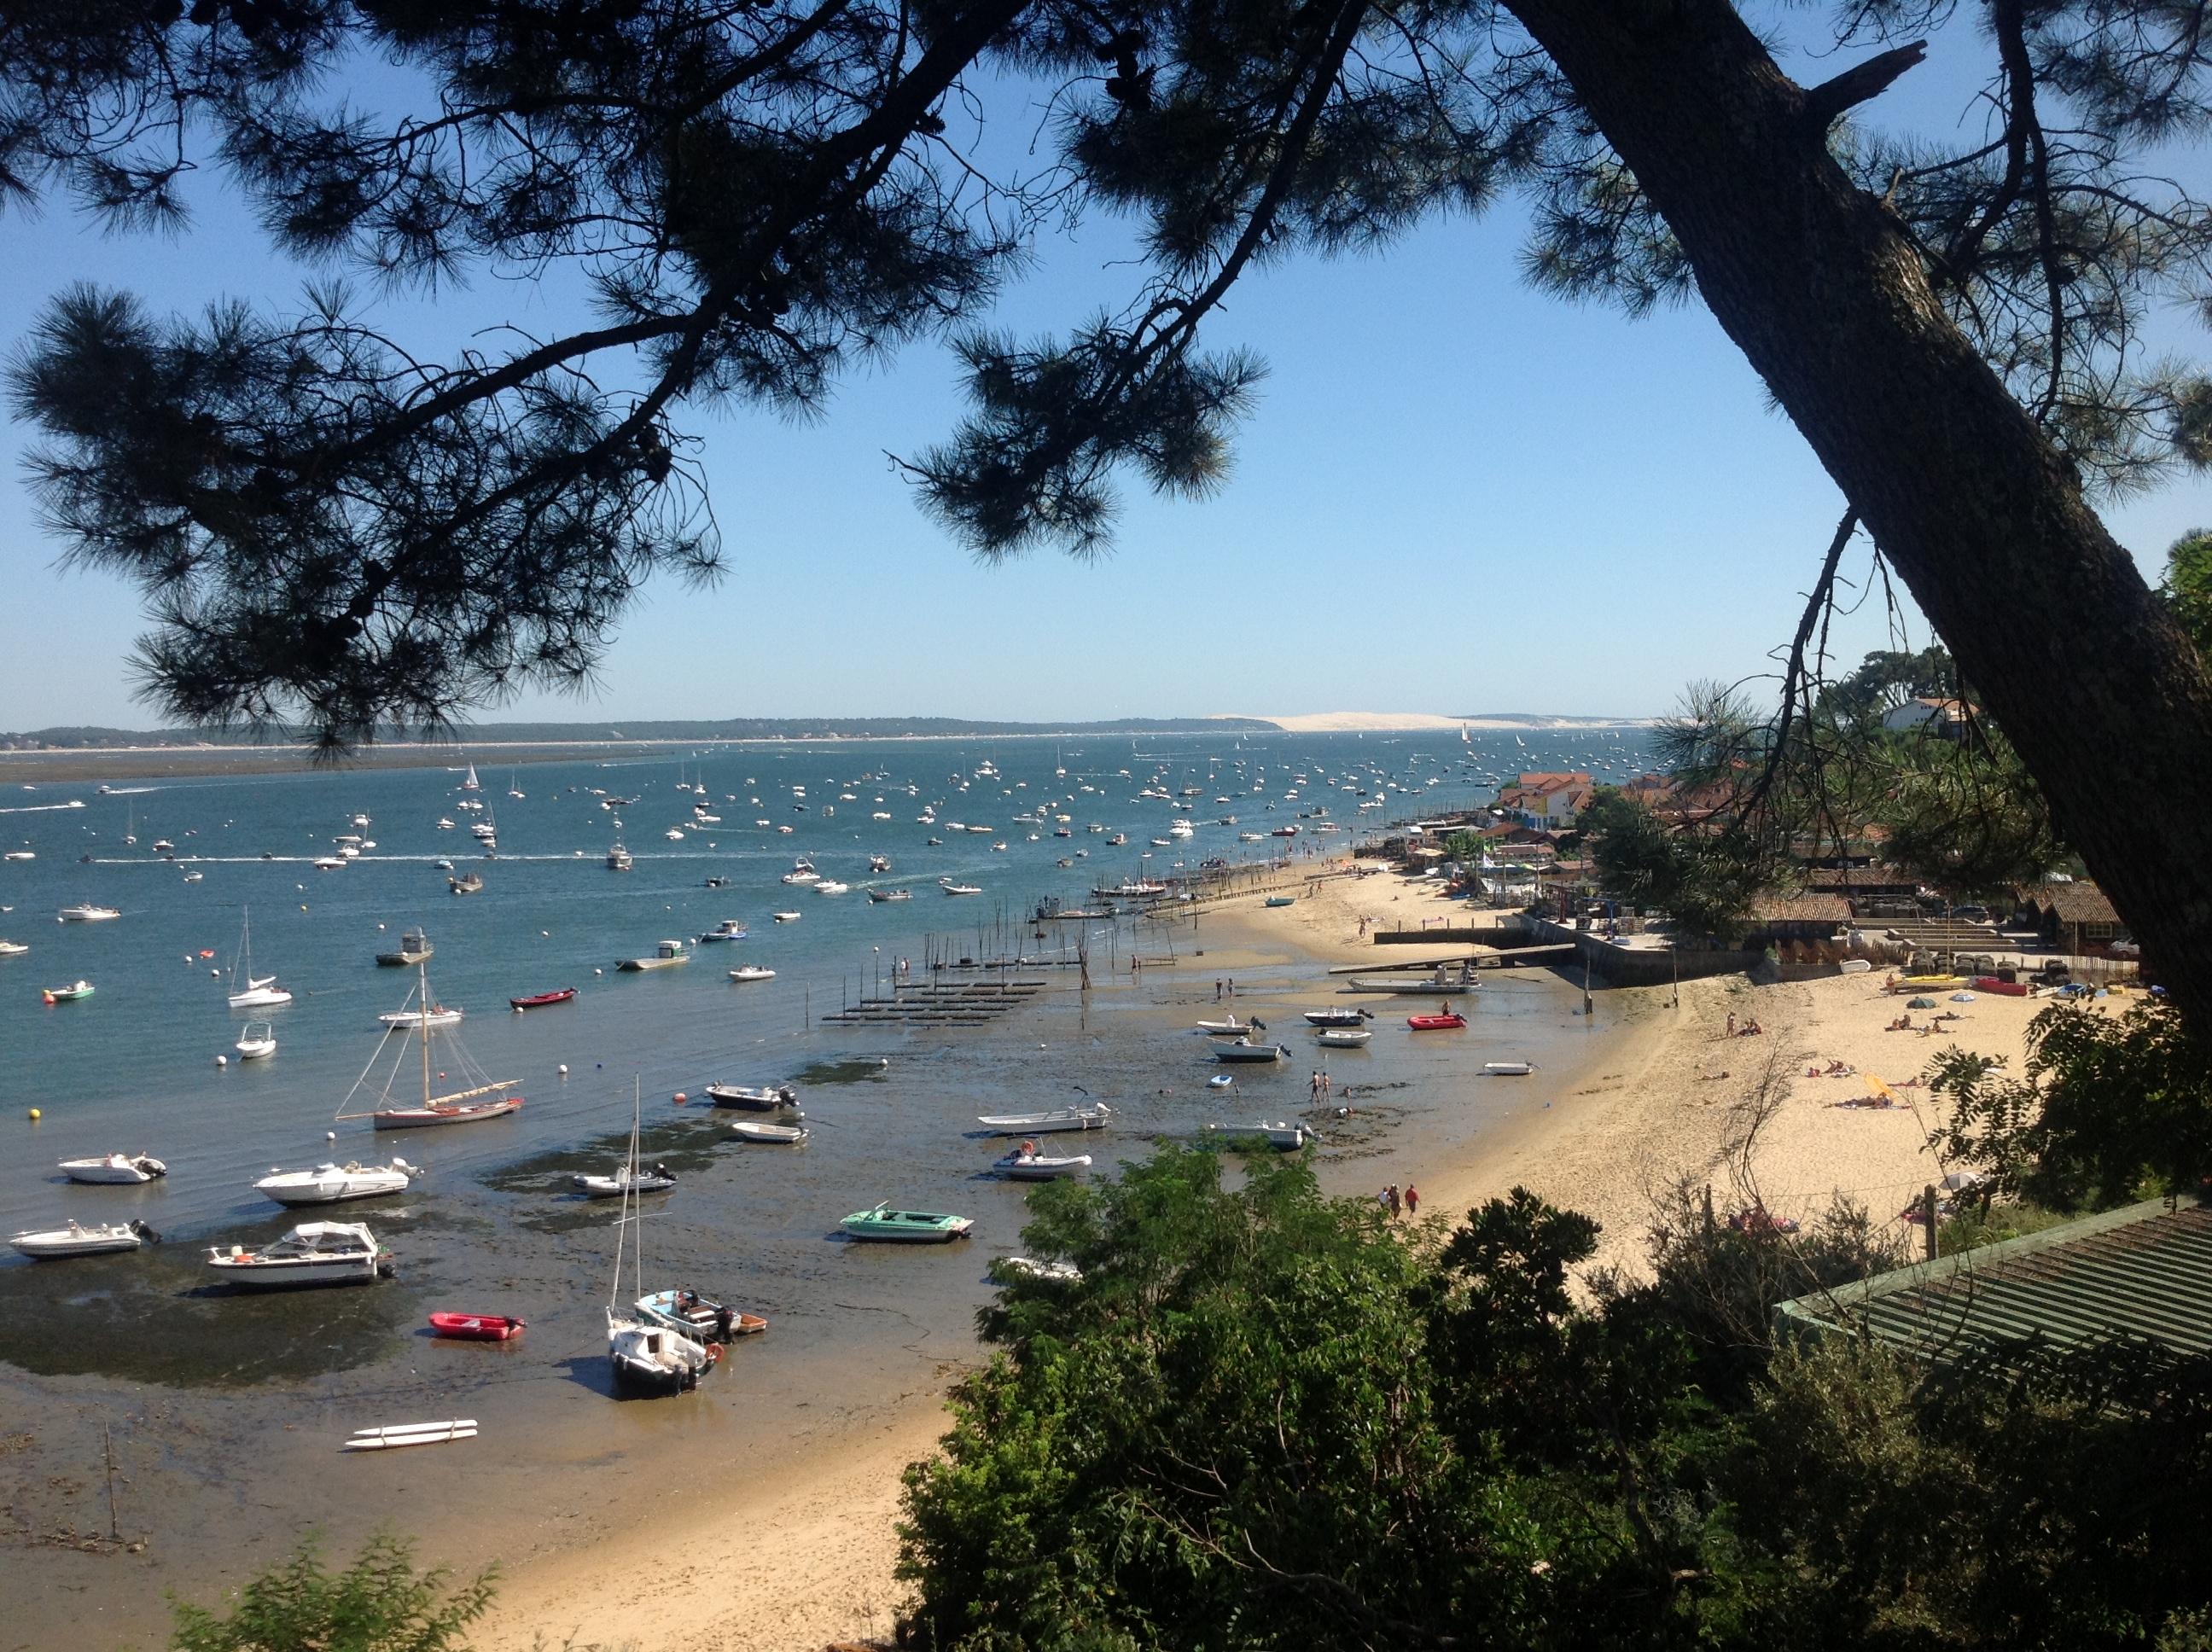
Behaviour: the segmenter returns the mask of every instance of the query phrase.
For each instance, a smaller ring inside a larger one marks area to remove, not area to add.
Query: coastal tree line
[[[1107,544],[1118,476],[1170,495],[1217,486],[1261,367],[1203,347],[1204,323],[1247,271],[1297,253],[1378,247],[1428,217],[1519,194],[1534,203],[1525,269],[1543,287],[1642,309],[1695,292],[1747,356],[1848,501],[1784,658],[1784,726],[1815,688],[1840,559],[1862,532],[1931,622],[2181,1002],[2212,1002],[2212,692],[2196,648],[2096,517],[2093,501],[2212,454],[2212,388],[2144,344],[2152,311],[2208,297],[2212,217],[2161,166],[2206,130],[2204,7],[2154,0],[1895,0],[1750,13],[1724,0],[1265,0],[1225,8],[1168,1],[495,0],[453,8],[389,0],[100,0],[12,9],[0,21],[0,199],[14,214],[66,194],[120,228],[178,225],[191,171],[218,160],[278,246],[332,272],[290,309],[242,301],[187,319],[94,287],[60,294],[12,362],[15,409],[44,434],[33,481],[72,556],[137,580],[155,614],[142,661],[159,704],[187,723],[305,718],[334,745],[589,672],[637,585],[652,574],[709,580],[724,552],[686,422],[720,400],[812,413],[848,367],[930,334],[958,342],[975,410],[944,442],[905,461],[926,507],[985,556]],[[422,289],[472,270],[574,272],[599,313],[575,331],[426,357],[380,329],[337,272]],[[1054,338],[1018,342],[984,325],[998,286],[1062,216],[1091,209],[1133,216],[1146,254],[1125,305]],[[1883,137],[1868,112],[1935,39],[1988,66],[1968,118],[1941,136]],[[380,119],[329,94],[371,55],[416,76],[417,107]],[[1757,29],[1818,30],[1838,72],[1807,88],[1780,70]],[[1036,160],[984,136],[1006,101],[1054,114]],[[2106,806],[2118,753],[2143,805]]]

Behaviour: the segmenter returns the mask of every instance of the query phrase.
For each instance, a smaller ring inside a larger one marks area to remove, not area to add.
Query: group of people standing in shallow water
[[[1415,1187],[1408,1182],[1402,1193],[1395,1184],[1388,1185],[1377,1196],[1378,1202],[1394,1220],[1402,1214],[1411,1217],[1418,1214],[1419,1196]]]

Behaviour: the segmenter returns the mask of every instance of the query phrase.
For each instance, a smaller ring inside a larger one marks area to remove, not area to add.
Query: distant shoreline
[[[308,743],[231,745],[161,744],[0,750],[0,784],[20,785],[308,772],[324,767],[347,768],[459,768],[471,762],[491,768],[622,755],[689,754],[704,748],[734,749],[1058,740],[1146,740],[1224,735],[1258,739],[1288,738],[1296,732],[1443,734],[1443,727],[1322,731],[1222,727],[1197,724],[1160,728],[1036,730],[1017,732],[952,732],[857,735],[830,733],[732,737],[665,737],[588,739],[382,743],[358,747],[341,757],[320,757]],[[1464,725],[1486,733],[1558,733],[1640,726],[1637,722],[1483,723],[1469,718]]]

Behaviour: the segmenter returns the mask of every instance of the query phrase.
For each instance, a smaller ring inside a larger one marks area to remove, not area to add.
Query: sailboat
[[[257,1009],[284,1005],[293,1002],[293,993],[276,984],[276,976],[257,977],[253,976],[250,938],[250,913],[243,914],[240,948],[234,961],[228,1002],[232,1009]],[[240,985],[242,977],[245,984],[242,989]]]
[[[520,788],[517,771],[511,769],[510,775],[510,787],[507,794],[513,799],[523,799],[526,796],[525,792]]]
[[[394,1016],[371,1061],[346,1097],[348,1102],[362,1093],[387,1042],[397,1035],[402,1042],[377,1098],[380,1103],[364,1112],[346,1112],[343,1102],[337,1119],[370,1118],[374,1129],[404,1129],[467,1123],[514,1113],[525,1104],[521,1096],[503,1094],[516,1081],[488,1079],[448,1028],[458,1014],[439,1011],[427,985],[427,963],[418,963],[418,985],[401,1011]],[[431,1041],[441,1031],[453,1042],[453,1054],[445,1059],[468,1082],[459,1090],[443,1095],[432,1094]],[[421,1042],[419,1102],[396,1098],[392,1090],[410,1036]]]
[[[468,763],[465,778],[459,789],[470,793],[474,793],[482,789],[472,762]]]
[[[622,1279],[626,1251],[635,1259],[636,1297],[643,1298],[641,1236],[642,1213],[633,1210],[634,1195],[625,1188],[618,1224],[616,1263],[606,1315],[609,1357],[617,1391],[665,1395],[690,1390],[719,1358],[719,1346],[702,1343],[663,1322],[649,1321],[634,1309],[623,1306]],[[641,1088],[634,1080],[634,1117],[628,1164],[629,1175],[634,1176],[637,1165],[641,1114]]]

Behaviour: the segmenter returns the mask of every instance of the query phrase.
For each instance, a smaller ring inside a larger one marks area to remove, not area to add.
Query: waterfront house
[[[1556,829],[1569,828],[1591,800],[1595,789],[1592,775],[1583,771],[1525,773],[1499,792],[1496,807],[1526,825]]]
[[[1959,738],[1978,713],[1977,708],[1957,698],[1936,696],[1918,696],[1884,714],[1882,728],[1893,732],[1924,732],[1945,738]]]
[[[2049,883],[2023,887],[2018,892],[2021,920],[2038,932],[2045,945],[2067,955],[2077,957],[2105,956],[2113,942],[2129,938],[2128,931],[2110,902],[2094,881],[2080,879],[2065,883]]]

